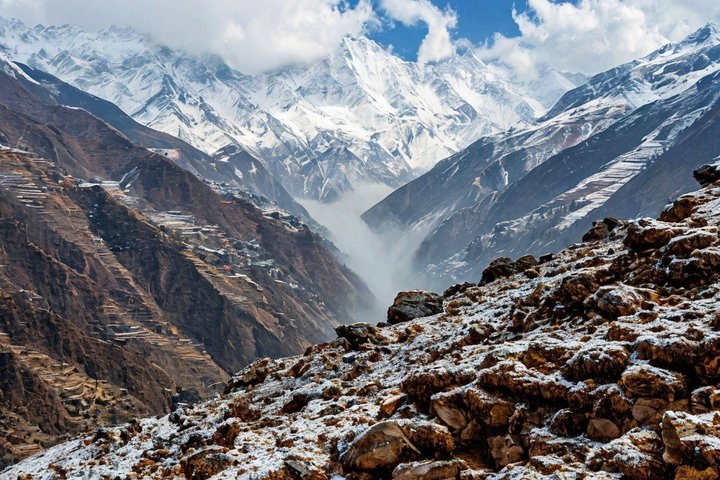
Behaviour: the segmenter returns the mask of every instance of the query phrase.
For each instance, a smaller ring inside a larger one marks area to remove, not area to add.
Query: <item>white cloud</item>
[[[192,53],[217,53],[229,63],[244,72],[254,73],[293,64],[310,62],[323,57],[337,47],[343,37],[347,35],[358,36],[378,20],[369,0],[362,0],[352,8],[343,0],[96,0],[0,0],[0,11],[4,15],[17,17],[27,21],[49,24],[68,23],[95,29],[111,25],[130,26],[152,35],[170,46],[184,49]]]
[[[720,3],[716,0],[686,0],[682,2],[675,0],[581,0],[576,4],[567,1],[555,2],[548,0],[528,0],[529,11],[520,13],[514,12],[513,16],[521,32],[521,36],[509,38],[496,34],[491,43],[477,49],[480,56],[487,60],[496,60],[509,66],[521,77],[533,78],[545,67],[553,67],[562,70],[592,74],[599,72],[647,54],[668,42],[680,40],[709,21],[720,21]]]
[[[427,0],[381,0],[380,4],[382,8],[389,16],[407,26],[415,25],[422,22],[428,26],[428,32],[421,44],[418,51],[418,63],[424,63],[441,60],[450,57],[456,52],[451,37],[450,30],[457,26],[457,14],[449,8],[442,10]]]

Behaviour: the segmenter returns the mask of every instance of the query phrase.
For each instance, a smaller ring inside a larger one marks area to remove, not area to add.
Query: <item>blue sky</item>
[[[480,44],[497,32],[509,37],[514,37],[520,34],[517,24],[513,21],[512,14],[513,5],[519,11],[527,10],[527,0],[432,0],[432,3],[442,9],[448,6],[457,13],[458,21],[457,28],[452,32],[455,39],[466,38],[476,44]],[[383,45],[393,45],[395,53],[409,60],[416,60],[418,47],[427,32],[427,25],[420,23],[414,26],[405,26],[399,22],[393,22],[393,27],[388,20],[381,30],[372,32],[369,36]]]

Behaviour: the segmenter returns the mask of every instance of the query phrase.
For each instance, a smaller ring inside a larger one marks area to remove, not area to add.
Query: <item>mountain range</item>
[[[396,188],[427,170],[441,159],[467,146],[481,136],[526,124],[546,110],[563,92],[585,81],[583,76],[551,71],[533,85],[518,85],[502,70],[479,60],[472,50],[437,64],[427,65],[404,61],[366,37],[346,38],[335,52],[318,62],[254,76],[244,75],[213,56],[194,57],[159,44],[150,37],[127,28],[111,28],[91,33],[74,26],[27,26],[16,20],[4,18],[0,20],[0,50],[14,60],[49,73],[83,90],[113,103],[143,125],[168,133],[210,155],[232,144],[259,159],[293,196],[331,201],[358,182],[380,182]],[[232,170],[222,169],[217,173],[229,184],[243,185],[243,179]]]
[[[477,279],[486,265],[497,256],[518,257],[528,253],[543,254],[578,240],[593,220],[612,215],[630,217],[656,215],[671,198],[692,188],[693,181],[689,171],[720,156],[717,115],[720,95],[720,33],[716,26],[708,25],[676,44],[669,44],[643,58],[596,75],[585,84],[564,94],[552,109],[528,127],[516,128],[483,138],[437,164],[431,171],[397,190],[362,215],[374,229],[387,232],[429,231],[416,254],[415,271],[426,273],[427,284],[438,289],[453,281]]]

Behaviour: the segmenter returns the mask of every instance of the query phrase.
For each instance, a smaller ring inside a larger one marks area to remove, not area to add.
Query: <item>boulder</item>
[[[509,258],[503,257],[493,260],[487,268],[483,271],[480,283],[480,285],[486,285],[498,279],[508,277],[518,273],[517,265]]]
[[[635,365],[628,368],[623,374],[619,382],[632,397],[645,397],[666,399],[672,401],[676,395],[685,391],[685,381],[682,376],[673,372],[648,365]]]
[[[716,165],[704,165],[693,171],[693,176],[698,183],[702,186],[707,186],[717,182],[720,180],[720,166]]]
[[[519,444],[509,435],[505,435],[503,436],[496,436],[488,438],[488,444],[491,456],[498,467],[504,467],[509,464],[521,461],[526,456],[524,448]]]
[[[409,321],[418,318],[425,317],[437,314],[443,312],[443,300],[442,296],[432,292],[426,291],[417,290],[413,291],[400,292],[396,297],[393,304],[388,310],[387,318],[390,325]]]
[[[459,477],[460,472],[468,468],[464,461],[458,459],[443,461],[426,461],[401,464],[396,467],[392,474],[393,480],[437,480],[454,479]]]
[[[367,471],[392,470],[401,462],[415,459],[419,457],[420,451],[413,445],[397,422],[393,421],[384,421],[374,425],[358,436],[340,456],[340,462],[346,471],[352,471],[356,470]]]
[[[381,329],[368,323],[353,323],[355,324],[341,325],[335,328],[336,334],[341,338],[345,338],[353,349],[356,349],[364,344],[376,341],[380,337],[379,333]]]

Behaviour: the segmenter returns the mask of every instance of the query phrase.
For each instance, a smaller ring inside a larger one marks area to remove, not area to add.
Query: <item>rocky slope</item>
[[[152,38],[129,29],[112,28],[93,33],[69,26],[27,26],[13,19],[0,19],[0,49],[11,58],[51,73],[77,87],[114,103],[142,124],[169,133],[210,154],[232,143],[264,161],[267,169],[285,185],[292,195],[330,201],[357,181],[381,182],[396,187],[482,136],[522,124],[543,113],[547,102],[584,79],[556,72],[546,77],[542,89],[517,86],[501,70],[483,63],[470,52],[432,66],[403,61],[367,38],[345,39],[332,55],[314,64],[255,76],[242,75],[214,57],[196,58],[157,44]],[[533,93],[539,91],[540,101],[534,99]],[[226,181],[237,181],[230,174]]]
[[[219,398],[191,407],[181,406],[168,416],[137,421],[70,441],[2,472],[6,478],[115,478],[282,478],[513,479],[544,478],[713,479],[720,473],[720,393],[717,388],[720,342],[720,168],[707,166],[695,174],[705,188],[679,198],[656,220],[619,221],[610,219],[598,222],[581,243],[544,258],[499,259],[486,269],[480,284],[456,285],[441,295],[413,292],[399,295],[388,316],[393,325],[357,324],[338,328],[338,339],[309,348],[304,355],[276,360],[259,359],[236,375]]]
[[[265,213],[235,194],[220,194],[165,156],[143,148],[85,110],[60,105],[46,85],[36,82],[14,63],[0,62],[0,228],[3,240],[0,251],[0,456],[9,460],[35,452],[65,433],[169,410],[173,401],[192,401],[209,396],[228,376],[259,356],[279,356],[300,352],[309,344],[328,338],[337,324],[346,321],[371,301],[366,287],[325,248],[325,242],[297,220],[277,211]]]
[[[648,56],[595,76],[586,84],[565,94],[552,110],[532,126],[484,138],[435,166],[430,172],[399,189],[362,216],[376,230],[430,229],[416,256],[418,272],[432,271],[428,282],[441,285],[453,280],[477,278],[488,262],[498,255],[519,256],[526,252],[539,254],[556,249],[580,238],[592,219],[613,212],[627,216],[656,215],[668,200],[692,188],[690,171],[720,155],[720,147],[716,139],[720,60],[720,32],[710,24],[679,43],[666,46]]]

